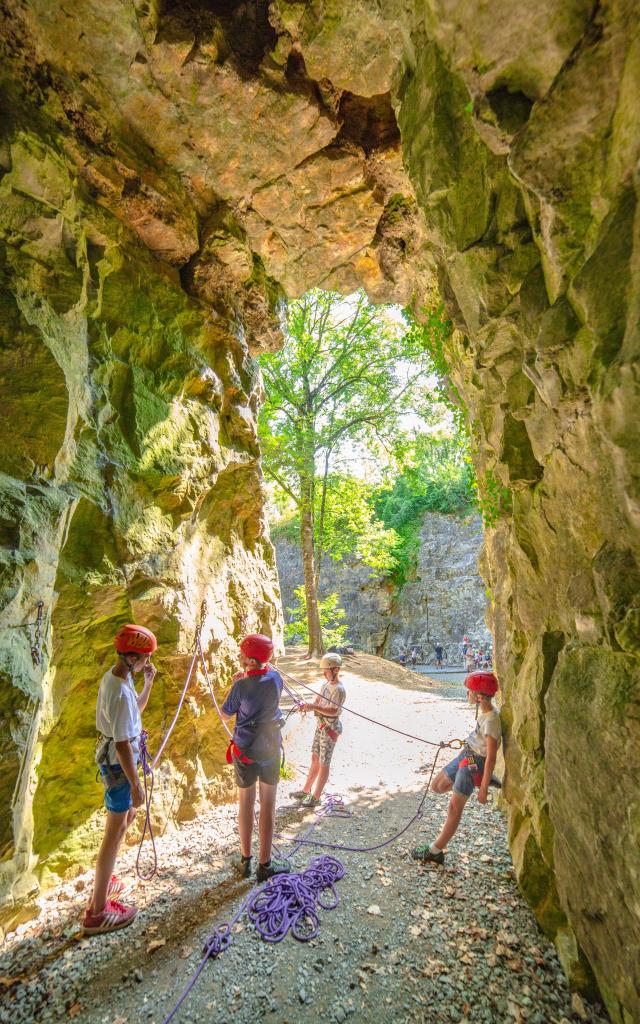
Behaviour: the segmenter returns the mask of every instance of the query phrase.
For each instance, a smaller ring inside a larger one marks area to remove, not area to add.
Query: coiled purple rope
[[[292,879],[301,877],[307,873],[273,876],[262,891],[256,884],[228,923],[221,924],[206,940],[202,959],[174,1007],[164,1020],[162,1024],[169,1024],[192,991],[209,959],[214,959],[229,948],[233,940],[232,930],[256,898],[275,884],[278,879]],[[306,884],[308,888],[314,888],[321,895],[328,890],[331,894],[330,900],[316,898],[314,903],[327,909],[331,909],[337,905],[338,898],[333,884],[344,875],[344,866],[333,857],[323,856],[311,862],[307,871],[312,871]],[[297,914],[299,928],[292,933],[301,941],[309,941],[317,931],[317,911],[308,903],[308,915]],[[327,805],[318,812],[315,820],[302,836],[304,841],[318,825],[322,817],[331,814],[331,805],[327,801]],[[268,938],[264,932],[276,934],[275,929],[270,932],[268,923],[264,931],[259,929],[261,935],[266,941],[277,942],[282,940],[286,933],[279,934],[279,938]],[[297,840],[289,852],[288,856],[293,856],[301,848],[302,840]],[[307,932],[316,924],[316,930],[312,935]],[[301,894],[298,890],[295,900],[299,901]],[[283,918],[285,914],[284,902],[282,908]],[[287,916],[292,917],[291,911],[286,911]]]
[[[320,923],[317,908],[334,909],[338,904],[339,899],[334,884],[344,876],[345,870],[341,862],[331,856],[322,856],[312,860],[305,872],[276,875],[249,899],[246,911],[248,917],[261,937],[266,941],[274,944],[282,941],[290,931],[298,941],[310,941],[318,934]]]

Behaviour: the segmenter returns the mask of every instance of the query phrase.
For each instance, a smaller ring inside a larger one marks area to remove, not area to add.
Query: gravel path
[[[178,1023],[251,1024],[262,1019],[279,1024],[326,1021],[423,1022],[565,1024],[569,1021],[605,1022],[606,1016],[569,991],[552,946],[541,935],[517,888],[507,847],[504,817],[493,804],[483,807],[472,797],[445,867],[421,867],[410,859],[410,848],[424,836],[434,837],[445,811],[447,798],[428,795],[423,820],[387,849],[367,854],[339,853],[347,872],[338,884],[339,908],[321,913],[321,934],[306,945],[289,937],[277,947],[261,942],[244,921],[236,927],[232,948],[207,966],[192,993],[175,1018]],[[0,1019],[14,1024],[68,1020],[89,1024],[161,1024],[199,962],[203,943],[215,926],[230,919],[253,885],[236,878],[231,861],[237,850],[234,806],[221,806],[159,839],[161,874],[150,883],[134,882],[135,849],[128,850],[119,864],[120,874],[131,883],[140,914],[129,930],[88,940],[79,936],[77,921],[91,885],[89,872],[39,898],[40,916],[6,937],[0,958]],[[324,818],[313,835],[324,840],[366,846],[379,842],[401,828],[414,813],[424,788],[434,751],[344,713],[344,733],[336,750],[329,789],[343,794],[354,817],[347,819]],[[472,712],[457,700],[429,692],[428,680],[402,670],[385,683],[369,663],[378,659],[353,659],[345,676],[348,706],[430,739],[464,736],[472,726]],[[299,769],[296,781],[281,783],[277,828],[292,837],[314,819],[291,804],[286,795],[299,786],[307,762],[314,721],[292,716],[287,731],[287,759]],[[288,670],[317,681],[317,671],[289,658]],[[299,871],[317,851],[306,847],[294,858]]]

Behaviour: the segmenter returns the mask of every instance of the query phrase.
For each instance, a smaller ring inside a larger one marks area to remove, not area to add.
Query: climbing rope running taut
[[[397,734],[424,744],[438,748],[447,747],[454,749],[462,749],[463,740],[455,739],[444,743],[430,740],[411,734],[365,715],[322,694],[295,677],[287,673],[276,665],[277,670],[283,677],[300,686],[326,701],[335,705],[368,722],[379,726]],[[288,690],[292,699],[298,700],[297,695]]]

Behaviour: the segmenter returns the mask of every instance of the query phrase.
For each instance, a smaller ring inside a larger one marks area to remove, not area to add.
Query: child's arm
[[[321,704],[318,701],[304,706],[306,710],[317,711],[324,717],[337,717],[340,711],[340,707],[333,705],[326,706]]]
[[[136,770],[136,765],[130,740],[115,741],[117,757],[121,767],[131,787],[132,797],[132,803],[134,807],[140,807],[144,801],[144,791]]]
[[[140,713],[144,711],[148,702],[152,687],[157,671],[156,667],[150,662],[145,665],[143,670],[144,680],[143,688],[137,698],[137,702]]]
[[[478,801],[482,804],[486,804],[488,797],[488,789],[495,765],[498,745],[497,740],[487,734],[486,738],[487,748],[487,755],[485,761],[483,776],[478,793]]]
[[[236,686],[237,677],[243,678],[242,673],[236,673],[233,677],[233,684],[227,693],[220,709],[220,717],[226,725],[231,719],[235,717],[239,709],[240,700]]]

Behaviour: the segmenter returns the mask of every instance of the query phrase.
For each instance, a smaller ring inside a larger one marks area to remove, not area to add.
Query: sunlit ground
[[[460,687],[455,685],[448,687],[438,680],[437,693],[433,692],[428,677],[372,656],[360,654],[346,658],[342,678],[347,694],[346,707],[399,729],[436,743],[467,735],[474,726],[474,713],[466,703]],[[424,786],[424,776],[416,773],[437,754],[435,748],[410,740],[363,720],[345,710],[342,714],[343,732],[336,746],[327,790],[341,793],[346,797],[363,789],[380,789],[380,798],[397,788],[418,790]],[[284,732],[287,759],[300,768],[300,774],[294,786],[283,785],[283,793],[296,788],[309,763],[309,752],[315,728],[315,720],[313,714],[301,715],[293,713]],[[318,691],[324,681],[319,665],[304,660],[302,653],[295,652],[278,662],[285,671]],[[438,768],[442,766],[455,755],[447,750],[438,754]],[[298,686],[298,691],[310,701],[314,696]]]

